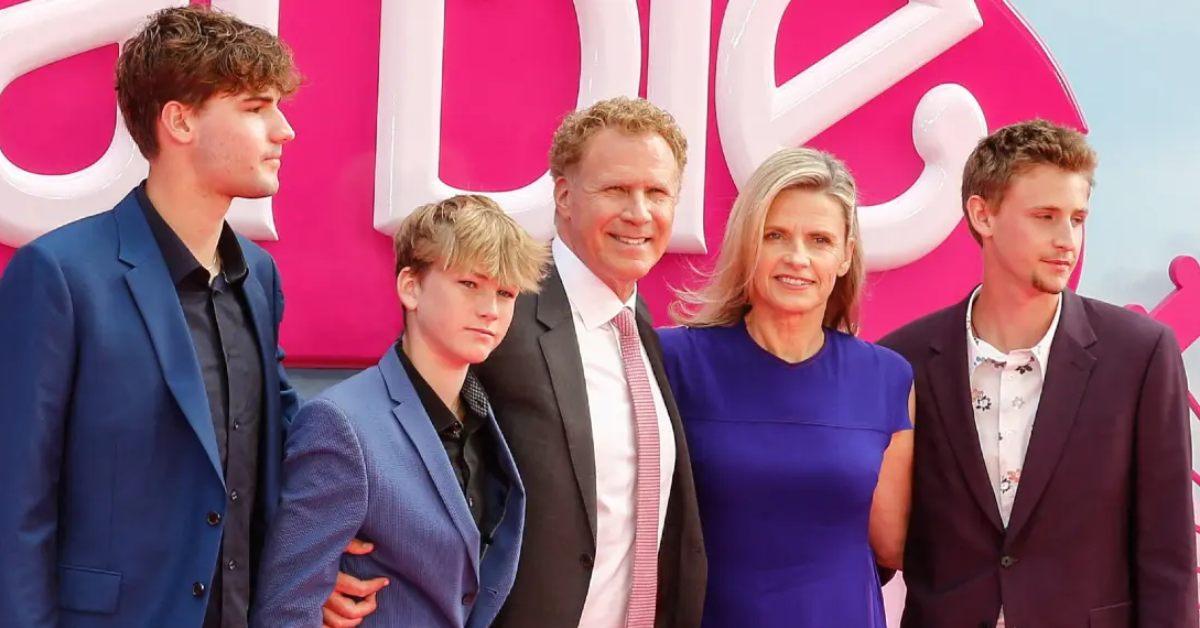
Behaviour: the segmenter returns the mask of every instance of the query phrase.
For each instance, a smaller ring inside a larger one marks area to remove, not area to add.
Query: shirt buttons
[[[1006,555],[1001,558],[1000,563],[1001,567],[1006,569],[1011,567],[1016,564],[1017,558],[1012,556]]]
[[[237,561],[231,558],[227,563],[227,568],[231,571],[235,571],[239,565]]]
[[[233,430],[235,431],[239,430],[241,426],[240,422],[235,421],[232,425]]]
[[[471,509],[475,507],[475,501],[473,497],[468,496],[467,501],[468,501],[468,505]]]
[[[231,501],[235,502],[239,500],[240,496],[237,490],[234,489],[230,491],[229,496]]]

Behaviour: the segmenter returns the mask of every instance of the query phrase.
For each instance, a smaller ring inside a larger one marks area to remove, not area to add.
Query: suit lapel
[[[480,534],[471,514],[445,450],[418,396],[393,349],[389,349],[378,364],[393,401],[397,404],[393,409],[394,416],[416,449],[451,519],[461,535],[470,557],[474,575],[478,580]]]
[[[125,279],[148,332],[162,372],[169,389],[204,449],[218,477],[224,481],[213,423],[193,341],[182,311],[174,284],[135,195],[131,192],[114,210],[118,230],[119,246],[118,258],[132,267],[125,273]]]
[[[539,338],[539,344],[550,374],[552,388],[562,419],[573,470],[586,512],[593,539],[597,532],[597,508],[595,456],[589,407],[580,351],[567,295],[556,269],[552,269],[544,281],[537,297],[537,319],[547,329]]]
[[[1096,339],[1080,298],[1072,292],[1064,291],[1060,324],[1051,345],[1046,376],[1027,451],[1006,537],[1006,544],[1013,541],[1027,522],[1046,487],[1061,456],[1074,422],[1096,359],[1087,349]]]
[[[918,426],[922,421],[940,420],[943,428],[970,492],[998,531],[1004,529],[995,497],[982,455],[980,443],[970,399],[970,387],[966,340],[966,309],[968,301],[964,301],[951,311],[940,337],[934,339],[930,346],[934,354],[929,361],[929,383],[938,412],[936,418],[924,416],[918,418]]]

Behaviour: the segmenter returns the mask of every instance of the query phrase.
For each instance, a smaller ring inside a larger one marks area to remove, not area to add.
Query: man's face
[[[1057,294],[1064,290],[1077,262],[1083,239],[1083,226],[1088,213],[1090,183],[1086,174],[1070,172],[1049,164],[1040,164],[1012,178],[998,208],[986,208],[984,228],[979,230],[984,239],[985,259],[991,258],[1000,271],[991,276],[1008,278],[1016,286],[1047,294]]]
[[[278,177],[283,145],[295,138],[295,134],[279,107],[279,92],[273,89],[258,93],[223,94],[211,97],[199,108],[192,110],[191,117],[195,133],[195,143],[192,153],[193,162],[200,182],[214,192],[229,197],[259,198],[274,195],[280,186]]]
[[[438,262],[433,264],[419,277],[406,267],[397,279],[398,294],[406,311],[405,320],[406,333],[420,336],[422,341],[443,363],[456,367],[482,362],[503,339],[511,323],[515,299],[519,291],[517,287],[500,285],[495,279],[485,274],[467,270],[445,269]]]
[[[665,253],[673,221],[681,174],[669,145],[658,133],[631,135],[615,129],[603,129],[585,143],[581,160],[555,182],[556,219],[559,236],[583,263],[622,300],[629,298],[637,281],[646,275]]]

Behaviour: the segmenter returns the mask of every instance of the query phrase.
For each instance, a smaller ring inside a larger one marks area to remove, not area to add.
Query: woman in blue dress
[[[864,276],[853,179],[839,160],[818,151],[801,148],[780,150],[757,169],[735,202],[714,270],[698,290],[682,291],[672,313],[685,326],[661,331],[667,373],[683,419],[690,449],[709,564],[705,627],[885,628],[877,565],[900,569],[909,505],[912,447],[912,369],[903,357],[855,337],[858,300]]]

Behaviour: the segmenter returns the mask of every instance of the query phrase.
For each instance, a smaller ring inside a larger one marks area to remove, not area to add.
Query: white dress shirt
[[[556,238],[552,245],[552,255],[569,301],[582,361],[591,423],[596,473],[597,517],[596,556],[579,626],[583,628],[623,628],[630,594],[634,556],[636,464],[634,409],[620,354],[619,332],[612,320],[625,306],[636,312],[636,290],[625,303],[591,272],[561,240]],[[676,454],[673,431],[660,390],[643,347],[641,351],[643,364],[650,377],[660,436],[660,498],[658,533],[660,541],[674,472]]]
[[[971,296],[966,316],[967,350],[972,406],[982,454],[1003,523],[1007,527],[1020,482],[1024,463],[1048,367],[1050,348],[1061,317],[1062,298],[1060,293],[1055,315],[1046,333],[1033,347],[1003,352],[976,336],[972,323],[973,307],[979,292],[979,287]],[[1003,608],[996,628],[1004,628]]]

